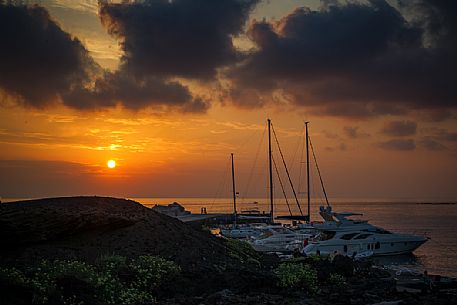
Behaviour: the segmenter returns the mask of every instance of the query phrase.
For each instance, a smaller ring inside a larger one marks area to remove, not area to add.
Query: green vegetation
[[[328,260],[328,258],[326,257],[324,257],[320,255],[314,254],[312,254],[307,257],[311,258],[314,262],[324,261],[322,260]]]
[[[16,268],[0,268],[0,281],[23,288],[32,294],[31,304],[41,304],[56,303],[73,305],[94,304],[107,304],[111,305],[149,303],[154,301],[158,289],[176,279],[180,273],[180,268],[174,263],[158,257],[150,256],[142,256],[129,261],[125,257],[117,256],[102,257],[94,266],[89,264],[75,260],[69,260],[43,261],[36,266],[23,271]]]
[[[278,285],[283,288],[305,289],[312,293],[316,293],[318,289],[318,285],[317,272],[312,267],[306,264],[290,262],[286,262],[279,265],[275,272],[278,279]]]
[[[336,273],[332,273],[329,278],[328,280],[329,284],[337,288],[341,288],[345,286],[346,285],[346,281],[345,277],[341,275]]]
[[[242,263],[247,263],[259,267],[261,266],[259,254],[252,247],[248,242],[240,240],[232,239],[226,239],[226,243],[228,251],[228,255],[238,260]]]

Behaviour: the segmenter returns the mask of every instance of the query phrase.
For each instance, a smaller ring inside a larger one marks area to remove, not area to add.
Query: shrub
[[[336,273],[331,273],[330,276],[328,280],[329,284],[338,288],[339,288],[343,287],[346,283],[345,277],[341,275]]]
[[[317,262],[329,259],[326,257],[324,257],[320,255],[314,254],[310,254],[312,255],[307,256],[313,260],[311,261]]]
[[[149,289],[156,288],[169,281],[176,277],[180,273],[180,268],[173,262],[164,259],[159,257],[149,256],[140,256],[139,258],[131,262],[129,266],[136,275],[135,286],[140,287],[143,289]]]
[[[114,273],[118,272],[124,268],[127,267],[127,260],[125,257],[117,255],[107,255],[99,258],[96,263],[96,267],[101,271]]]
[[[317,272],[308,265],[299,263],[297,264],[287,262],[279,265],[279,266],[276,270],[276,274],[278,278],[278,285],[281,287],[286,288],[305,289],[312,293],[317,292]]]
[[[27,281],[27,279],[21,271],[15,268],[0,268],[0,280],[14,284],[25,284]]]
[[[132,260],[128,263],[126,258],[121,256],[107,256],[101,258],[98,262],[98,267],[100,271],[98,282],[98,286],[100,287],[101,297],[106,304],[133,304],[150,302],[154,300],[153,294],[154,290],[175,278],[180,273],[180,268],[175,263],[159,257],[149,256],[141,256]]]
[[[46,260],[42,260],[38,265],[27,270],[27,274],[29,275],[28,282],[29,286],[32,287],[35,292],[33,300],[33,304],[44,304],[48,303],[49,298],[60,298],[63,304],[73,304],[78,303],[73,295],[68,300],[61,295],[60,287],[55,283],[63,278],[73,278],[86,283],[90,286],[96,286],[97,273],[94,267],[86,263],[75,260],[57,260],[50,262]]]
[[[33,293],[31,304],[46,304],[52,300],[64,304],[78,305],[89,304],[103,304],[112,305],[150,303],[154,301],[154,292],[163,285],[175,279],[180,274],[180,268],[173,262],[155,256],[142,256],[129,261],[123,256],[106,256],[99,259],[94,266],[77,260],[58,260],[50,262],[45,260],[35,266],[29,267],[24,273],[15,268],[0,268],[0,280],[10,283],[30,287]]]
[[[229,256],[238,260],[242,263],[247,263],[255,265],[260,266],[259,254],[255,251],[249,243],[245,241],[233,239],[227,239],[226,242],[227,247]]]

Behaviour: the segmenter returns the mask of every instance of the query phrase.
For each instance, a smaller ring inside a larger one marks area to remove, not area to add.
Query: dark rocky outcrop
[[[0,210],[0,238],[2,245],[0,252],[1,264],[25,264],[43,259],[80,259],[91,262],[103,255],[121,255],[127,257],[134,257],[142,255],[156,255],[174,261],[181,266],[184,272],[205,272],[216,273],[229,269],[239,269],[239,261],[232,255],[227,255],[229,251],[225,241],[213,236],[208,232],[197,229],[168,216],[156,212],[134,201],[130,200],[102,197],[63,197],[2,204]]]

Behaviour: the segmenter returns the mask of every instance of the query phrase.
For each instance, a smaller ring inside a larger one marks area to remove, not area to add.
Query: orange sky
[[[268,117],[272,120],[296,183],[300,174],[304,177],[302,152],[304,121],[310,121],[310,133],[330,197],[363,198],[457,200],[457,142],[454,138],[457,131],[456,116],[432,122],[429,110],[413,110],[407,113],[354,118],[319,113],[314,106],[295,106],[283,102],[265,105],[261,108],[239,107],[226,100],[217,99],[218,86],[182,78],[182,83],[211,101],[211,106],[206,113],[185,113],[154,108],[128,110],[121,106],[96,110],[77,110],[58,104],[36,108],[19,103],[9,96],[0,102],[0,197],[35,197],[85,194],[130,197],[230,197],[229,188],[224,186],[222,191],[218,190],[227,173],[230,153],[235,153],[238,188],[243,191],[252,174],[248,197],[267,197],[266,141],[259,147]],[[116,70],[123,52],[116,39],[109,35],[98,21],[96,1],[40,1],[64,30],[78,37],[99,65],[112,71]],[[299,6],[307,5],[313,9],[318,7],[318,1],[271,1],[259,4],[249,19],[279,19]],[[393,135],[386,131],[393,122],[415,122],[414,131],[406,135]],[[414,149],[399,149],[383,143],[398,140],[413,140]],[[235,46],[246,49],[253,46],[246,37],[236,38]],[[106,162],[111,159],[116,160],[116,169],[107,169]],[[430,139],[440,143],[442,147],[426,145]],[[256,168],[252,169],[258,149],[259,155]],[[281,197],[279,187],[275,193]],[[314,179],[315,189],[319,183]]]

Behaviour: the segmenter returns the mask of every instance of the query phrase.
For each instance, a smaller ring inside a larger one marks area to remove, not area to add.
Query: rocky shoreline
[[[332,262],[321,258],[299,258],[283,263],[277,257],[258,254],[242,242],[232,241],[215,237],[203,229],[188,225],[170,217],[158,213],[130,200],[102,197],[65,197],[25,201],[0,205],[0,236],[3,244],[0,253],[0,304],[62,304],[63,300],[69,304],[285,304],[457,304],[457,290],[450,287],[428,287],[426,282],[420,282],[414,290],[402,291],[394,277],[389,273],[368,263],[357,263],[343,256],[335,258]],[[48,276],[44,279],[39,276],[45,272]],[[99,291],[105,291],[106,295],[101,296]]]

